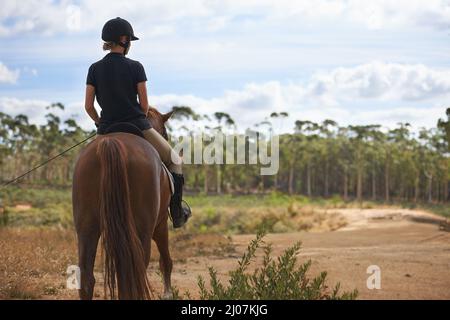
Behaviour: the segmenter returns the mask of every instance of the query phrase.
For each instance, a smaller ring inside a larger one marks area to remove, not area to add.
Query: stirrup
[[[184,200],[181,201],[182,205],[183,212],[185,212],[186,221],[192,216],[192,212],[190,207],[186,201]]]
[[[192,216],[192,212],[190,207],[186,201],[182,199],[181,204],[183,211],[184,214],[185,212],[185,222]],[[170,207],[168,208],[169,212],[169,217],[172,223],[173,223],[172,212],[171,214]]]

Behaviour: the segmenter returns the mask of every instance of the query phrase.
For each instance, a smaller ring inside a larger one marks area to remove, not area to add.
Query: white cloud
[[[416,126],[434,126],[439,116],[444,114],[444,106],[450,105],[450,69],[438,70],[429,68],[423,65],[410,65],[374,62],[350,68],[339,68],[326,72],[316,73],[307,83],[297,83],[283,84],[277,81],[273,81],[260,84],[250,83],[240,90],[227,90],[222,96],[209,99],[204,99],[193,96],[166,95],[151,97],[151,103],[166,110],[175,105],[190,105],[197,113],[211,113],[217,111],[229,112],[241,126],[250,126],[262,120],[274,111],[287,111],[290,115],[289,128],[296,119],[307,119],[315,121],[321,121],[328,118],[336,120],[341,124],[376,123],[392,127],[399,122],[409,122]],[[388,105],[402,106],[388,108]],[[376,108],[378,104],[384,108]]]
[[[67,31],[66,27],[66,9],[69,5],[69,1],[65,1],[37,0],[20,1],[8,0],[2,0],[2,9],[0,12],[0,36],[12,36],[32,32],[45,35],[52,34],[59,31]]]
[[[364,0],[318,0],[314,1],[306,0],[248,0],[244,1],[236,0],[211,1],[191,0],[187,6],[185,1],[177,0],[166,1],[162,0],[139,0],[129,3],[108,0],[92,1],[84,0],[80,1],[64,0],[60,1],[40,0],[17,1],[13,0],[3,0],[0,15],[0,36],[9,36],[23,33],[32,32],[46,35],[63,32],[90,31],[98,32],[99,28],[107,19],[117,16],[127,17],[131,21],[144,28],[174,28],[177,24],[181,29],[204,18],[204,30],[211,32],[221,30],[233,20],[248,16],[241,21],[256,19],[261,23],[268,23],[276,21],[289,21],[301,25],[320,22],[338,22],[351,23],[364,26],[370,29],[378,29],[405,26],[423,26],[438,29],[450,28],[450,6],[447,0],[376,0],[368,2]]]
[[[55,109],[48,110],[46,107],[50,106],[52,102],[44,100],[30,99],[20,99],[8,97],[0,97],[0,112],[13,116],[20,114],[25,114],[28,118],[30,123],[41,125],[46,123],[45,115],[51,112],[61,118],[61,122],[70,117],[74,117],[77,121],[79,125],[86,129],[93,129],[93,123],[85,113],[84,108],[84,104],[81,102],[70,103],[65,106],[65,110]]]
[[[446,69],[442,70],[429,68],[423,65],[412,65],[393,63],[373,62],[366,64],[357,66],[353,68],[338,68],[331,71],[314,75],[312,79],[306,88],[307,95],[314,99],[321,99],[331,104],[337,104],[341,101],[350,101],[356,98],[361,99],[377,99],[381,101],[389,101],[396,100],[411,101],[432,99],[450,93],[450,69]]]
[[[0,83],[9,83],[13,84],[16,83],[19,77],[20,71],[18,70],[11,70],[5,65],[0,61]]]
[[[304,83],[295,83],[283,84],[278,81],[272,81],[264,83],[249,83],[239,90],[227,90],[220,97],[204,98],[193,95],[184,95],[170,94],[150,96],[150,104],[165,112],[175,105],[186,105],[192,107],[194,111],[200,114],[211,114],[218,111],[228,112],[241,128],[251,126],[263,120],[274,111],[287,111],[290,116],[281,130],[291,130],[296,119],[308,119],[314,121],[322,121],[326,118],[336,120],[340,125],[353,124],[379,124],[392,127],[399,122],[409,122],[417,128],[421,126],[431,127],[435,125],[438,118],[444,115],[445,106],[450,105],[450,69],[441,70],[429,68],[423,65],[413,65],[374,62],[349,68],[338,68],[325,72],[317,73]],[[50,102],[31,100],[20,100],[13,98],[0,98],[0,111],[14,114],[27,113],[34,122],[44,123],[45,108]],[[60,113],[63,118],[75,114],[84,128],[92,128],[92,122],[85,114],[82,101],[69,104],[65,111]],[[377,108],[378,104],[384,107]]]
[[[7,97],[0,97],[0,111],[9,115],[14,116],[19,114],[23,114],[27,116],[32,123],[42,124],[44,117],[46,113],[45,107],[51,104],[46,101],[41,100],[25,99],[24,100],[20,99]]]
[[[12,36],[17,34],[32,33],[47,35],[80,31],[94,31],[98,33],[104,22],[117,16],[122,16],[139,25],[151,26],[159,36],[160,31],[166,32],[174,27],[163,24],[187,17],[191,18],[209,15],[209,11],[202,0],[190,0],[188,7],[184,1],[165,1],[161,0],[147,1],[142,0],[129,3],[121,1],[96,1],[84,0],[80,1],[64,0],[60,1],[44,0],[31,0],[25,1],[3,0],[0,15],[0,36]]]

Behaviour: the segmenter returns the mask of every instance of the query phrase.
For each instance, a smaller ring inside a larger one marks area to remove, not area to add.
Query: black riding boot
[[[174,181],[174,193],[171,198],[170,205],[170,212],[174,228],[179,228],[184,225],[191,215],[191,210],[187,205],[185,206],[182,205],[182,196],[183,190],[184,178],[182,174],[172,173]]]

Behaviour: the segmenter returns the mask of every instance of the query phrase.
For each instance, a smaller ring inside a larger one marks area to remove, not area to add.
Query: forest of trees
[[[320,123],[297,119],[291,133],[280,135],[280,166],[278,174],[273,176],[261,176],[258,165],[185,165],[186,189],[190,192],[217,193],[261,193],[275,191],[321,197],[341,196],[345,199],[425,202],[444,202],[449,200],[450,162],[450,107],[444,119],[439,119],[435,128],[412,128],[408,123],[399,123],[397,127],[386,130],[379,125],[349,126],[342,127],[332,120],[326,120]],[[95,132],[83,130],[72,117],[64,121],[54,114],[55,109],[65,109],[60,102],[47,107],[46,125],[32,125],[26,115],[13,116],[0,112],[0,182],[6,182],[91,135]],[[194,134],[195,127],[205,133],[219,130],[229,134],[238,132],[234,121],[227,113],[219,112],[209,115],[198,115],[188,107],[172,107],[176,111],[168,131],[173,135]],[[78,148],[24,177],[17,183],[24,185],[63,187],[70,186],[75,159],[80,149]],[[290,116],[287,112],[269,114],[265,120],[246,130],[256,131],[266,138],[278,132],[274,129]],[[255,142],[248,138],[248,145]]]

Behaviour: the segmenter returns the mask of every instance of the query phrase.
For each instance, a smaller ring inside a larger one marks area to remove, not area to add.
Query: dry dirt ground
[[[279,254],[298,240],[303,242],[298,261],[312,260],[311,276],[316,275],[321,271],[328,271],[328,285],[340,282],[343,290],[359,289],[358,299],[450,299],[450,233],[442,218],[426,212],[400,209],[341,209],[331,211],[341,214],[348,222],[346,226],[337,231],[270,234],[264,240],[273,244],[274,254]],[[40,299],[77,299],[76,291],[65,289],[66,277],[65,270],[69,264],[76,264],[76,242],[72,231],[54,230],[28,230],[0,229],[0,298],[7,299],[21,298]],[[187,289],[193,298],[198,297],[197,276],[201,275],[207,279],[207,266],[214,266],[222,279],[226,281],[228,272],[236,267],[238,261],[250,240],[254,239],[254,235],[237,235],[230,238],[219,235],[203,235],[193,236],[180,233],[172,233],[172,252],[174,259],[173,283],[182,295]],[[367,268],[371,265],[378,265],[381,271],[381,289],[368,290],[366,283],[368,277]],[[157,294],[163,289],[157,271],[157,253],[154,249],[151,265],[148,270],[153,288]],[[100,262],[96,268],[97,285],[95,292],[96,298],[103,298]]]

